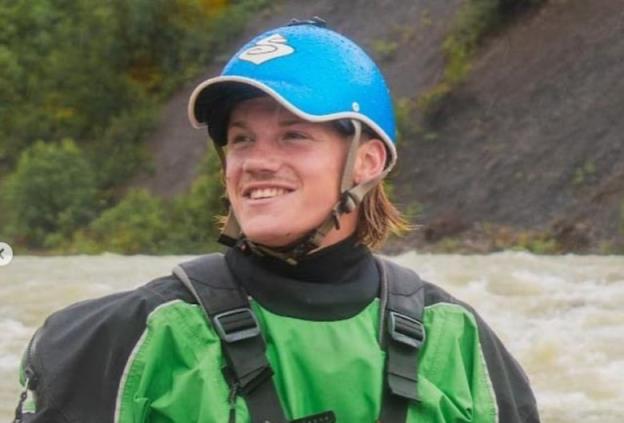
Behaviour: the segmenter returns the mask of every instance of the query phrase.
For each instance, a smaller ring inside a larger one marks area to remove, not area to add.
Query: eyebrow
[[[283,127],[284,126],[291,126],[297,124],[304,123],[310,123],[302,119],[296,118],[293,119],[289,119],[278,122],[279,125]]]
[[[228,127],[238,127],[244,129],[248,128],[244,121],[233,121],[235,122],[230,122],[228,123]]]

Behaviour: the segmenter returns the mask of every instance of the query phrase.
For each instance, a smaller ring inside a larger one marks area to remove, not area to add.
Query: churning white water
[[[472,304],[496,331],[529,374],[538,400],[543,421],[549,423],[577,422],[592,423],[624,423],[624,257],[566,256],[544,257],[521,253],[503,253],[484,256],[426,255],[408,253],[394,258],[397,262],[413,268],[424,278],[440,285],[458,297]],[[41,258],[37,257],[16,257],[10,265],[0,268],[0,421],[10,421],[19,393],[17,381],[18,365],[23,349],[34,330],[50,312],[76,301],[135,287],[154,277],[169,273],[172,266],[188,257],[163,257],[102,255],[95,257],[86,256]]]

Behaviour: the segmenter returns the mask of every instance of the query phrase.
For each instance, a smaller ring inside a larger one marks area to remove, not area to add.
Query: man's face
[[[252,241],[269,246],[276,247],[290,244],[317,227],[322,223],[338,200],[339,182],[348,145],[344,139],[331,125],[304,121],[282,107],[270,97],[261,97],[241,102],[231,113],[228,129],[226,155],[226,188],[231,205],[245,235]]]

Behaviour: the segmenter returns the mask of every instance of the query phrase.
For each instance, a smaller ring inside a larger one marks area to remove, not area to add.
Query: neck
[[[374,259],[367,247],[357,243],[352,236],[342,241],[303,257],[295,267],[273,257],[247,254],[239,249],[231,249],[226,254],[226,260],[231,271],[248,293],[264,307],[275,313],[300,318],[316,320],[331,320],[351,316],[362,310],[377,295],[379,278]]]
[[[274,246],[262,243],[244,236],[239,240],[239,244],[244,249],[259,256],[268,256],[276,258],[294,266],[308,255],[337,244],[341,243],[350,238],[354,238],[356,228],[358,213],[357,209],[348,212],[338,211],[342,208],[339,203],[334,210],[319,227],[289,244],[281,246]]]

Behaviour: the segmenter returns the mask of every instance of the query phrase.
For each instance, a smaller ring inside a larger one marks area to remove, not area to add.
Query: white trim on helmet
[[[190,97],[187,110],[189,119],[191,124],[194,128],[199,129],[207,126],[206,124],[197,120],[194,111],[196,101],[202,91],[209,86],[222,82],[237,82],[253,86],[268,94],[288,110],[299,117],[307,121],[314,122],[324,122],[341,119],[356,119],[366,124],[378,134],[379,134],[390,154],[390,159],[386,165],[386,169],[388,170],[394,167],[397,157],[396,147],[386,132],[367,116],[355,111],[351,112],[342,112],[324,115],[314,115],[306,113],[300,110],[274,90],[264,84],[253,79],[239,76],[218,76],[206,80],[199,84],[193,91]]]

